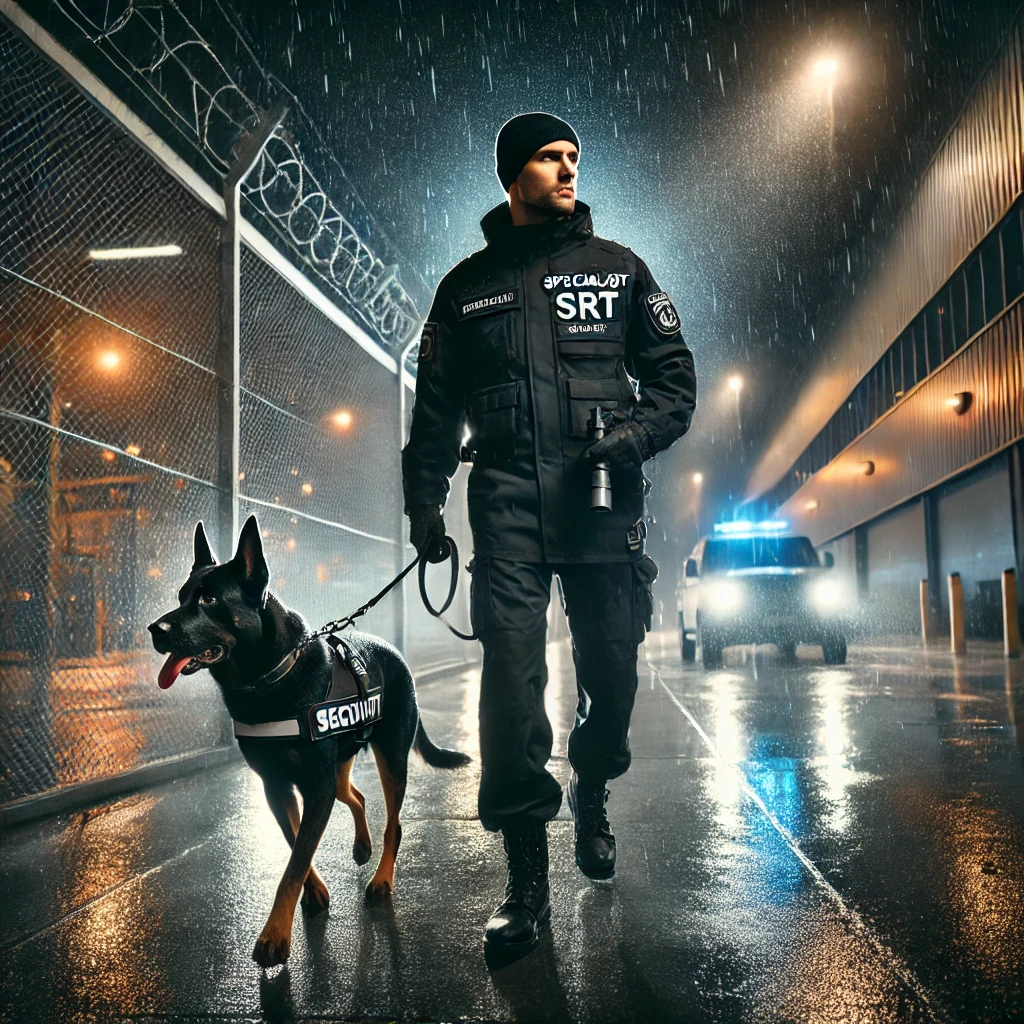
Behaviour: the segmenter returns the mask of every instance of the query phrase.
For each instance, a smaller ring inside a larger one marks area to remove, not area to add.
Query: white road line
[[[699,735],[713,756],[734,773],[743,792],[762,812],[815,882],[834,903],[855,932],[861,935],[876,951],[887,966],[920,1000],[931,1019],[938,1023],[941,1019],[931,1004],[923,986],[910,969],[876,935],[857,911],[848,904],[801,848],[793,835],[778,819],[750,784],[745,774],[737,764],[726,759],[692,713],[676,696],[665,682],[656,666],[648,659],[648,666],[657,677],[661,687]]]

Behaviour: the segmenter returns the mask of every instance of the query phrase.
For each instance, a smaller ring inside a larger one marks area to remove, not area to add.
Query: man
[[[528,113],[509,119],[496,138],[496,172],[509,198],[480,222],[488,245],[459,263],[439,284],[421,339],[416,397],[409,442],[402,454],[405,501],[414,547],[427,558],[437,559],[445,535],[442,511],[467,425],[473,466],[468,485],[468,507],[475,548],[470,616],[484,651],[479,714],[482,775],[478,800],[480,820],[487,830],[502,832],[509,872],[505,898],[484,929],[487,949],[517,956],[533,949],[550,916],[546,823],[560,810],[561,787],[546,769],[553,735],[544,711],[546,616],[553,573],[559,576],[572,638],[579,697],[576,723],[567,743],[573,774],[568,787],[578,867],[590,878],[609,878],[615,871],[615,842],[606,817],[607,782],[628,770],[628,727],[637,685],[637,648],[650,624],[655,563],[644,552],[644,462],[686,433],[695,405],[694,360],[682,339],[677,313],[642,261],[625,246],[594,236],[589,208],[575,198],[580,141],[570,125],[547,113]],[[596,463],[610,463],[612,511],[591,509],[591,475]],[[608,413],[604,438],[594,442],[595,406]]]

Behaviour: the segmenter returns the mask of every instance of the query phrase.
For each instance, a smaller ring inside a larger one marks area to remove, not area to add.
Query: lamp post
[[[829,151],[830,161],[835,159],[835,126],[834,89],[838,65],[838,61],[833,57],[822,57],[814,64],[814,76],[825,83],[829,120]]]
[[[740,441],[742,442],[742,423],[741,416],[740,395],[743,388],[743,381],[741,377],[737,376],[732,376],[728,382],[729,389],[733,392],[735,399],[738,432]]]

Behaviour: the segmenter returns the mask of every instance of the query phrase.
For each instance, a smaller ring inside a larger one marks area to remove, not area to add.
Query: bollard
[[[960,656],[966,653],[965,636],[963,591],[962,582],[959,573],[951,573],[948,578],[948,584],[950,619],[951,652],[955,655]]]
[[[1004,656],[1015,658],[1020,655],[1020,639],[1018,623],[1015,569],[1007,569],[1002,574],[1002,602],[1004,645]]]
[[[920,580],[920,607],[922,642],[926,649],[933,638],[933,627],[932,618],[930,612],[930,605],[928,587],[928,579]]]

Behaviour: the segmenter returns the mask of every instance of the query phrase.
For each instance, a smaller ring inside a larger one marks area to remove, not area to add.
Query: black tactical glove
[[[607,432],[603,438],[595,442],[585,453],[586,458],[592,462],[606,461],[613,466],[642,465],[653,453],[649,451],[649,446],[646,434],[642,428],[631,422],[624,422]]]
[[[413,507],[409,512],[410,526],[410,540],[420,556],[433,563],[442,561],[447,552],[447,547],[443,543],[446,533],[445,526],[440,506],[435,504],[422,504]]]

